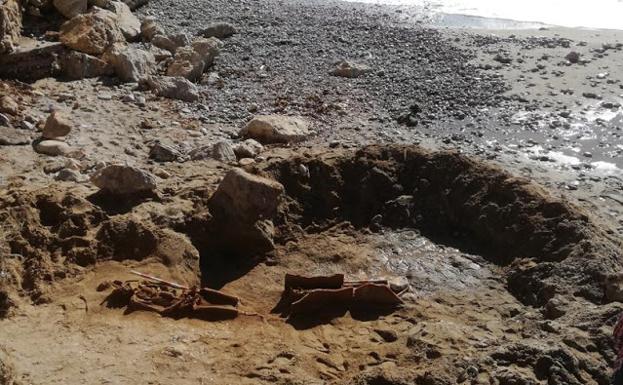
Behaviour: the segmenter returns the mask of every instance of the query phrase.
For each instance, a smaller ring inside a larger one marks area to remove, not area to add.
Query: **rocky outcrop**
[[[21,33],[22,23],[22,15],[21,6],[19,0],[0,0],[0,54],[11,52],[14,50]]]
[[[66,22],[61,26],[59,40],[66,46],[74,50],[88,54],[95,55],[100,55],[116,43],[126,41],[122,32],[117,24],[117,17],[114,13],[104,10],[98,9],[89,13],[79,15]]]

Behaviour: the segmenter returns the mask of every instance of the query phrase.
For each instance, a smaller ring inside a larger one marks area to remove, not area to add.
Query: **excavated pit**
[[[374,146],[355,151],[348,150],[312,153],[272,163],[263,170],[285,185],[286,199],[278,225],[282,244],[303,234],[321,233],[338,223],[348,222],[356,229],[373,230],[364,240],[376,248],[370,268],[385,266],[391,272],[402,275],[413,276],[412,283],[444,278],[444,285],[465,284],[496,274],[504,277],[509,291],[524,304],[543,306],[557,294],[573,294],[597,303],[609,301],[604,294],[603,279],[615,270],[621,253],[618,245],[609,240],[606,232],[593,224],[586,213],[577,207],[551,195],[528,180],[515,177],[501,169],[453,152],[430,152],[414,146]]]

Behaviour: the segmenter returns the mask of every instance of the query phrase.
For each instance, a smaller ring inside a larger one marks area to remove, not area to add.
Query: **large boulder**
[[[116,75],[124,82],[137,82],[142,78],[150,75],[155,70],[156,64],[155,58],[151,52],[146,51],[132,47],[121,45],[115,45],[106,52],[103,58],[107,62],[111,64],[114,69]]]
[[[124,165],[110,165],[98,170],[91,178],[91,182],[101,190],[110,193],[120,195],[125,195],[147,193],[152,192],[156,187],[156,178],[150,173],[135,167]]]
[[[22,21],[22,10],[20,0],[2,0],[0,3],[0,54],[8,53],[13,51],[21,35]]]
[[[279,115],[264,115],[255,117],[241,130],[240,134],[242,137],[255,139],[261,143],[290,143],[305,140],[311,134],[308,123],[301,118]]]
[[[66,78],[72,80],[77,80],[111,75],[114,73],[114,69],[109,63],[94,56],[75,51],[71,51],[60,57],[60,64],[62,75]]]
[[[125,41],[123,34],[117,24],[117,16],[112,12],[100,9],[97,9],[89,13],[79,15],[66,22],[61,26],[59,40],[66,46],[74,50],[88,54],[95,55],[100,55],[116,43]]]
[[[199,92],[196,86],[187,79],[180,77],[172,77],[168,76],[164,77],[155,77],[151,76],[140,79],[139,84],[141,88],[151,90],[155,95],[167,98],[181,100],[189,102],[195,101],[199,99]]]
[[[87,0],[53,0],[53,4],[57,11],[66,18],[70,19],[76,16],[87,12],[88,2]]]
[[[133,14],[128,5],[122,2],[118,1],[112,1],[110,4],[111,11],[113,11],[117,18],[117,24],[122,33],[127,40],[130,41],[136,40],[139,36],[141,32],[141,23],[139,19]]]
[[[213,247],[216,251],[237,256],[251,257],[260,255],[274,249],[274,226],[272,221],[275,217],[284,192],[284,187],[276,181],[248,173],[241,169],[235,168],[226,175],[209,201],[208,206],[212,216],[211,227]]]

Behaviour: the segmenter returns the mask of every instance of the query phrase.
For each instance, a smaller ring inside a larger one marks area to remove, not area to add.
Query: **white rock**
[[[70,152],[71,148],[67,143],[61,141],[55,140],[43,140],[34,144],[34,150],[38,153],[51,156],[59,156],[64,155]]]

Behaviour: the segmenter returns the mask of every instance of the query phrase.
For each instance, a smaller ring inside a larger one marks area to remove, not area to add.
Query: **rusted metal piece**
[[[131,311],[140,310],[154,312],[163,316],[177,319],[182,318],[193,318],[205,320],[222,320],[235,318],[241,313],[236,307],[240,302],[239,298],[208,288],[186,288],[180,285],[140,273],[138,275],[144,276],[152,281],[113,282],[113,290],[106,300],[109,306],[116,307],[126,307]]]
[[[336,289],[341,288],[344,284],[344,274],[338,274],[330,276],[326,276],[306,277],[298,275],[286,274],[285,279],[285,289]]]
[[[330,276],[305,277],[291,274],[287,274],[285,278],[285,289],[282,299],[288,306],[288,314],[292,316],[325,312],[345,311],[355,307],[360,308],[374,308],[393,309],[403,304],[402,300],[391,288],[387,280],[356,281],[346,282],[342,273]]]

